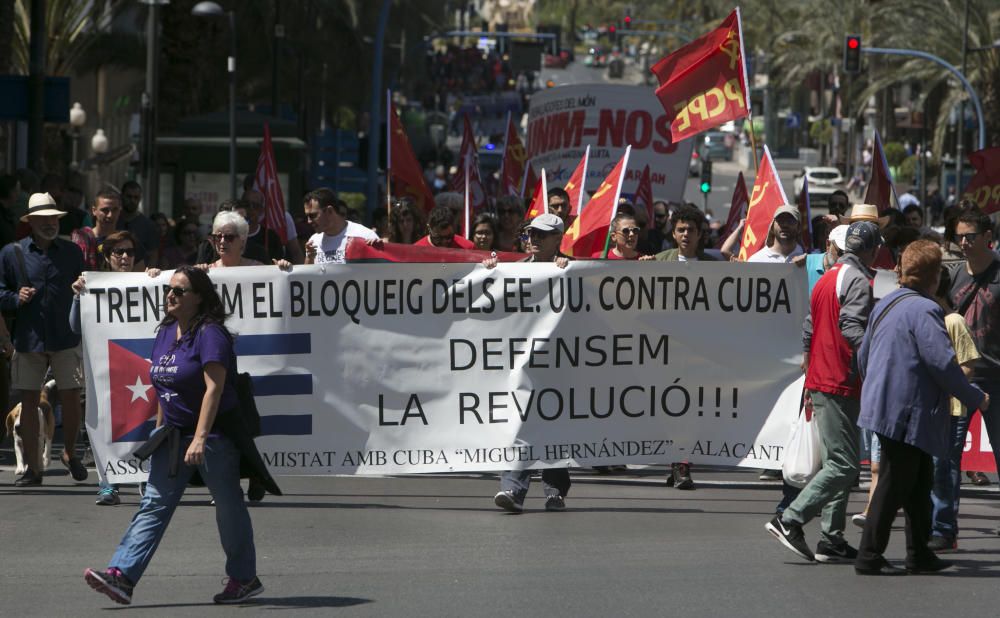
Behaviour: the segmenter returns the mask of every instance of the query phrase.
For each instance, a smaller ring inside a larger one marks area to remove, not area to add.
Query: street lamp
[[[93,136],[91,140],[91,148],[94,153],[99,155],[107,152],[109,147],[109,141],[103,129],[98,128]]]
[[[69,112],[69,121],[72,128],[72,156],[71,169],[76,170],[78,167],[78,148],[81,128],[85,125],[87,117],[86,113],[79,102],[74,102]]]
[[[197,3],[192,9],[192,15],[198,17],[217,17],[228,16],[230,35],[230,54],[227,61],[227,66],[229,77],[229,131],[230,135],[229,154],[230,189],[230,198],[235,200],[237,196],[236,191],[237,184],[236,155],[236,35],[235,10],[226,11],[216,2],[205,0]]]

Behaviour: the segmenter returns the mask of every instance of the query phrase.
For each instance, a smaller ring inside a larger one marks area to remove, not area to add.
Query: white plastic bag
[[[792,430],[791,436],[785,446],[782,466],[783,480],[794,487],[803,488],[821,468],[820,438],[817,425],[813,418],[811,400],[807,397],[800,414]]]

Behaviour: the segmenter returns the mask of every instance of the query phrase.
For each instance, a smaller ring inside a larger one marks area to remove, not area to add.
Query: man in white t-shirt
[[[337,210],[338,199],[331,189],[321,188],[310,192],[303,199],[305,217],[317,232],[310,237],[305,246],[305,264],[345,263],[345,253],[348,240],[355,237],[363,238],[367,240],[378,240],[377,235],[366,227],[346,220]]]
[[[786,204],[778,208],[775,212],[768,235],[768,242],[766,246],[749,257],[747,262],[764,263],[795,263],[800,265],[804,264],[805,258],[804,252],[798,241],[800,233],[800,214],[798,208],[794,205]]]

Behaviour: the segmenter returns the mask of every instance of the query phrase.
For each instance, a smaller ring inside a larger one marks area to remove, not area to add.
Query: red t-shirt
[[[447,244],[445,248],[471,249],[475,248],[474,244],[470,241],[459,235],[454,235],[450,243]],[[423,237],[414,243],[414,246],[422,246],[429,247],[433,246],[430,241],[429,235]]]

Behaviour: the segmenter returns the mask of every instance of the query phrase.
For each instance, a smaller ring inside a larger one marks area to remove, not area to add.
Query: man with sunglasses
[[[429,213],[427,225],[427,235],[415,242],[414,246],[467,249],[473,249],[474,245],[471,241],[455,233],[455,229],[452,209],[446,206],[437,206]]]
[[[653,206],[653,227],[648,232],[644,241],[640,242],[639,249],[641,253],[652,255],[674,247],[674,243],[671,234],[671,217],[679,206],[662,200],[655,200]]]
[[[610,260],[636,260],[640,258],[640,253],[637,248],[641,230],[637,223],[634,215],[626,213],[618,213],[612,223],[610,245],[606,258]],[[594,258],[601,258],[604,251],[599,251],[590,256]]]
[[[39,417],[34,412],[38,408],[41,388],[48,370],[52,369],[59,392],[63,413],[64,447],[60,460],[70,471],[75,481],[85,481],[89,474],[76,454],[76,440],[81,421],[80,389],[84,386],[79,335],[72,332],[68,319],[73,299],[72,285],[83,271],[83,255],[74,243],[59,238],[59,219],[67,214],[57,208],[55,200],[46,192],[31,195],[27,214],[21,219],[32,227],[30,236],[6,246],[0,254],[0,310],[16,313],[13,336],[15,351],[12,360],[12,387],[20,392],[21,410],[32,411],[21,415],[24,450],[28,462],[37,462],[39,453]],[[18,487],[42,485],[42,470],[30,466],[13,483]]]
[[[560,253],[559,249],[565,228],[562,219],[555,214],[545,213],[534,218],[526,228],[528,256],[520,262],[553,262],[560,268],[566,268],[571,258]],[[532,470],[509,470],[501,473],[501,489],[494,497],[494,502],[497,507],[512,513],[522,513],[523,503],[531,482]],[[562,511],[566,510],[565,499],[571,484],[568,468],[547,468],[542,470],[542,480],[545,498],[545,510],[550,511]],[[495,268],[498,262],[496,256],[483,261],[483,265],[488,268]]]
[[[378,236],[367,227],[347,220],[337,209],[338,200],[334,192],[326,187],[309,192],[303,199],[305,219],[313,226],[315,232],[306,243],[305,264],[346,263],[345,255],[347,244],[350,238],[362,238],[366,240],[378,240]]]
[[[1000,258],[992,249],[994,234],[991,219],[968,201],[962,201],[964,211],[957,219],[953,238],[965,257],[965,261],[957,263],[950,269],[951,281],[949,295],[954,307],[965,319],[981,357],[973,367],[970,381],[981,389],[994,401],[1000,396],[1000,316],[995,305],[1000,295]],[[950,457],[945,461],[935,459],[935,476],[932,494],[933,509],[932,534],[928,546],[932,551],[943,553],[956,550],[958,529],[957,521],[961,476],[961,460],[971,414],[955,418],[952,424]],[[1000,411],[993,407],[982,413],[995,460],[1000,463]]]

